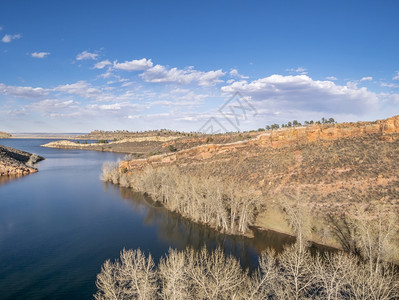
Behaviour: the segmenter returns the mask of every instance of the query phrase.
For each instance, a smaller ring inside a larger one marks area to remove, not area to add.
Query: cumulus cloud
[[[365,81],[372,81],[373,79],[373,77],[369,76],[367,77],[362,77],[360,81],[362,82]]]
[[[128,71],[147,70],[153,66],[151,59],[142,58],[142,59],[128,61],[122,62],[124,63],[118,63],[116,60],[113,64],[113,67],[116,69]]]
[[[399,71],[396,71],[392,79],[395,80],[399,80]]]
[[[112,64],[111,63],[109,60],[104,60],[102,61],[101,61],[95,64],[94,67],[94,68],[98,69],[102,69],[107,66]]]
[[[246,79],[250,77],[239,74],[238,70],[236,69],[231,69],[230,73],[229,71],[230,76],[235,77],[241,78],[242,79]]]
[[[141,74],[140,75],[145,82],[163,83],[167,83],[188,84],[195,83],[201,86],[210,86],[224,81],[219,78],[226,74],[222,70],[218,70],[214,71],[204,72],[196,70],[192,67],[185,69],[180,69],[176,68],[168,69],[167,67],[160,65],[156,65]]]
[[[31,56],[34,58],[44,58],[49,55],[50,55],[50,52],[35,52],[31,53]]]
[[[80,61],[81,60],[97,60],[98,56],[98,54],[87,52],[89,51],[84,51],[80,53],[76,56],[76,60]]]
[[[21,34],[17,34],[11,35],[7,34],[2,38],[2,42],[5,43],[10,43],[12,40],[19,39],[22,37]]]
[[[0,93],[6,95],[7,95],[24,98],[39,98],[48,95],[50,90],[39,87],[36,88],[23,86],[8,86],[4,84],[0,83]]]
[[[252,81],[252,82],[243,81],[235,82],[230,85],[222,87],[222,91],[230,93],[240,92],[245,96],[249,96],[253,101],[257,101],[260,105],[273,111],[282,111],[292,109],[336,113],[342,113],[355,112],[360,113],[375,109],[379,101],[378,96],[374,93],[369,91],[365,88],[358,88],[354,85],[343,86],[337,85],[331,81],[324,81],[314,80],[306,75],[287,76],[279,75],[271,75],[271,76]]]

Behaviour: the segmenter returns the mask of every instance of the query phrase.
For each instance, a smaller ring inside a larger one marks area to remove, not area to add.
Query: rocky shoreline
[[[45,159],[43,157],[23,151],[9,147],[3,146],[0,145],[0,176],[4,176],[15,175],[19,176],[37,172],[38,170],[34,165],[38,162]]]

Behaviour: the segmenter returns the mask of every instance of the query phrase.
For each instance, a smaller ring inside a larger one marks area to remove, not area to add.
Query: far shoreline
[[[8,139],[82,139],[80,138],[76,138],[79,136],[87,134],[88,133],[11,133],[12,136],[7,138]],[[86,138],[86,140],[91,140],[90,138]]]

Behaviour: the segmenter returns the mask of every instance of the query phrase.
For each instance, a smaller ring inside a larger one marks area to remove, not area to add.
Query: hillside
[[[12,135],[8,133],[0,131],[0,138],[8,138],[12,137]]]
[[[258,207],[253,225],[265,229],[272,229],[284,232],[290,232],[280,207],[285,202],[300,201],[308,208],[315,222],[313,228],[313,240],[327,244],[334,244],[331,235],[327,232],[325,220],[327,216],[339,217],[357,205],[367,208],[377,204],[394,211],[399,209],[399,168],[397,164],[399,160],[399,116],[387,119],[371,122],[346,123],[292,128],[265,132],[247,140],[221,144],[205,144],[172,153],[151,156],[143,159],[133,159],[120,163],[119,168],[120,178],[135,176],[150,169],[165,172],[177,168],[179,174],[197,174],[214,178],[225,182],[233,178],[237,186],[254,189],[255,194],[259,195],[263,205]],[[175,145],[182,140],[164,142],[165,149],[168,144]],[[134,186],[132,179],[128,185]]]

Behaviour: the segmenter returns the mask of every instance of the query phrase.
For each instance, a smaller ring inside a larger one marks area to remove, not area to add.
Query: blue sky
[[[211,119],[226,130],[247,130],[296,119],[300,121],[333,117],[339,121],[374,120],[399,114],[399,2],[394,0],[378,1],[268,1],[16,1],[2,0],[0,6],[0,130],[11,132],[87,132],[95,129],[112,130],[122,129],[139,130],[166,128],[187,131],[197,131]],[[221,108],[237,92],[241,93],[237,102],[248,106],[246,110],[236,106]]]

